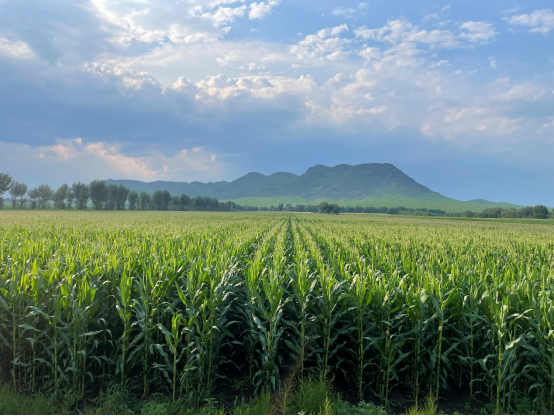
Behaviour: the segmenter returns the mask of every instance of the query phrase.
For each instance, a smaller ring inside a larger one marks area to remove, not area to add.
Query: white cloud
[[[220,66],[229,66],[233,65],[238,62],[244,61],[245,58],[237,53],[232,52],[228,54],[227,54],[220,58],[216,59]]]
[[[405,20],[390,20],[384,27],[372,29],[364,26],[354,29],[355,37],[367,40],[372,40],[396,44],[402,42],[414,42],[427,45],[432,49],[439,48],[455,48],[465,46],[464,42],[468,42],[471,44],[482,44],[494,39],[496,32],[493,24],[485,22],[466,22],[460,25],[460,33],[457,34],[449,30],[429,30],[422,29]]]
[[[525,26],[530,27],[529,32],[536,33],[540,33],[545,34],[554,29],[554,12],[550,9],[545,9],[541,10],[536,10],[529,14],[524,14],[508,17],[510,18],[505,18],[510,24],[520,26]]]
[[[491,68],[496,69],[497,67],[497,62],[495,58],[491,56],[490,58],[489,56],[489,63],[491,67]]]
[[[23,59],[36,57],[34,53],[27,43],[19,40],[14,41],[1,37],[0,38],[0,54],[3,54],[13,58],[18,58]]]
[[[333,16],[338,16],[346,18],[355,19],[359,16],[366,15],[366,12],[369,8],[369,4],[361,2],[355,7],[345,8],[341,7],[333,9],[330,14]]]
[[[249,19],[261,19],[271,13],[273,7],[277,6],[280,2],[280,0],[270,0],[267,2],[258,2],[260,3],[255,2],[250,4]]]
[[[502,101],[537,101],[545,99],[550,99],[554,98],[554,90],[552,86],[542,85],[530,82],[516,83],[512,83],[509,78],[505,77],[506,78],[500,78],[493,82],[490,87],[492,99]]]
[[[481,44],[486,43],[494,39],[496,35],[495,28],[494,24],[486,22],[478,21],[469,21],[459,25],[462,32],[459,37],[468,41],[475,44]]]
[[[413,42],[417,42],[432,45],[432,47],[451,48],[459,46],[460,42],[456,36],[451,32],[447,30],[434,30],[430,31],[424,30],[419,31],[410,33],[406,37],[406,41]]]
[[[199,146],[191,149],[181,149],[168,156],[153,148],[149,148],[140,156],[131,156],[125,153],[122,147],[116,144],[99,141],[87,141],[80,138],[74,139],[58,139],[51,145],[33,147],[26,144],[0,142],[0,147],[6,151],[0,153],[0,164],[10,170],[15,175],[24,176],[25,172],[18,165],[22,159],[33,165],[33,169],[37,171],[49,171],[52,176],[58,176],[64,183],[69,177],[74,180],[89,181],[93,179],[123,179],[130,178],[149,181],[158,180],[170,180],[189,181],[221,178],[228,167],[222,155]],[[40,181],[39,176],[35,176],[34,181]],[[30,185],[35,187],[38,182]]]
[[[380,48],[372,47],[367,47],[363,49],[357,54],[361,57],[366,61],[366,63],[372,60],[372,59],[376,60],[380,59],[382,55],[380,50],[378,49]]]
[[[343,24],[335,27],[321,29],[314,35],[307,35],[305,39],[289,47],[289,53],[297,59],[303,61],[308,61],[312,63],[319,59],[324,58],[332,60],[344,55],[344,47],[352,41],[339,37],[341,33],[349,30],[347,24]]]
[[[452,139],[456,136],[463,135],[469,140],[476,141],[488,136],[505,136],[512,133],[520,129],[520,120],[500,115],[489,108],[473,107],[463,107],[445,108],[440,106],[431,110],[433,114],[430,119],[424,122],[420,126],[420,131],[425,135],[429,137],[438,138]]]
[[[224,25],[234,22],[237,17],[243,17],[246,10],[246,6],[245,5],[233,8],[229,7],[220,7],[213,12],[205,12],[198,15],[205,19],[212,20],[215,26],[219,28]],[[228,29],[225,30],[228,32]]]

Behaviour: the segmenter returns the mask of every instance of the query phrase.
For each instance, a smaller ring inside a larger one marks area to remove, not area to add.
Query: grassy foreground
[[[20,404],[28,402],[25,413],[208,413],[261,414],[270,413],[345,414],[413,413],[444,411],[507,413],[550,413],[554,412],[554,223],[526,221],[473,221],[383,216],[336,216],[269,213],[118,212],[27,212],[3,211],[0,218],[0,413],[20,413]]]

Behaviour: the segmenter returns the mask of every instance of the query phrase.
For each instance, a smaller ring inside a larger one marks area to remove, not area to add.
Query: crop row
[[[21,390],[44,391],[83,398],[104,386],[115,384],[145,397],[155,392],[165,392],[175,400],[199,405],[211,396],[226,378],[253,391],[278,391],[284,380],[318,367],[325,368],[361,399],[371,397],[391,406],[394,389],[409,395],[417,402],[430,393],[441,398],[453,389],[467,389],[471,395],[488,396],[497,412],[511,412],[523,399],[537,412],[554,413],[554,240],[549,226],[494,223],[433,222],[428,220],[339,218],[299,215],[142,213],[135,215],[120,213],[9,213],[0,220],[0,376]]]

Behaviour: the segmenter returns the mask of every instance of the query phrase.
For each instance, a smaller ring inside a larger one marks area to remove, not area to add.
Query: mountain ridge
[[[166,181],[144,182],[132,180],[107,180],[106,183],[120,184],[138,192],[145,191],[151,193],[157,190],[167,190],[173,194],[186,194],[192,197],[205,196],[256,206],[266,206],[276,203],[305,203],[315,204],[323,200],[349,206],[367,206],[388,203],[388,206],[403,206],[415,208],[435,208],[440,207],[448,212],[464,210],[481,210],[494,206],[518,208],[519,205],[507,203],[496,203],[480,199],[465,201],[461,201],[444,196],[419,183],[392,164],[388,163],[367,163],[355,165],[341,164],[331,167],[319,164],[309,168],[301,175],[285,172],[278,172],[268,175],[257,172],[251,172],[232,181],[204,182],[182,182]]]

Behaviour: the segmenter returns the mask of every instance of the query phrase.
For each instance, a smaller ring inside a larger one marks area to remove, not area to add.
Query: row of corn
[[[417,219],[270,214],[130,213],[6,213],[0,220],[0,378],[22,391],[42,391],[85,398],[104,386],[116,384],[145,397],[163,391],[175,401],[183,400],[201,405],[227,380],[244,385],[251,391],[278,390],[286,378],[301,375],[315,367],[323,368],[362,400],[371,397],[391,406],[395,391],[419,401],[428,394],[446,398],[455,388],[489,400],[497,413],[513,412],[517,403],[526,400],[535,412],[554,413],[554,228],[550,225]]]

